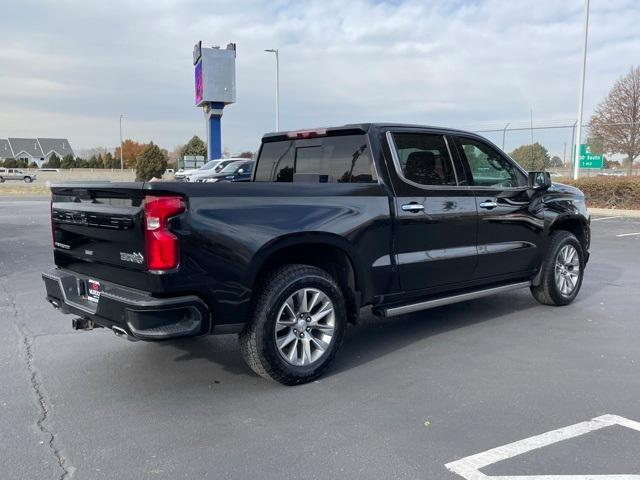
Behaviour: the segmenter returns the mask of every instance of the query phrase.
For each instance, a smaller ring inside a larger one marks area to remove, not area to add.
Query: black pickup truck
[[[357,321],[361,307],[370,306],[375,314],[389,317],[527,287],[539,302],[549,305],[569,305],[578,294],[589,255],[590,220],[583,193],[567,185],[552,184],[548,172],[524,172],[513,160],[481,136],[457,130],[399,124],[356,124],[332,128],[268,134],[264,136],[250,183],[78,183],[53,185],[51,209],[55,269],[43,273],[48,302],[63,312],[74,314],[74,329],[108,328],[127,339],[152,341],[209,334],[239,333],[242,355],[256,373],[289,385],[315,380],[326,370],[339,348],[347,323]]]

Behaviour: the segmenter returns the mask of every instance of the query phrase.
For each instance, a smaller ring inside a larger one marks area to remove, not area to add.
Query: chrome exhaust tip
[[[137,341],[137,339],[129,335],[128,332],[121,327],[117,326],[112,326],[111,328],[114,333],[117,337],[126,339],[133,342]]]

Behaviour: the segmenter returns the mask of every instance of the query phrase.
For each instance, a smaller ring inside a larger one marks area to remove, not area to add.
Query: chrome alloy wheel
[[[558,289],[564,296],[570,296],[575,289],[578,283],[580,272],[580,265],[578,252],[573,245],[565,245],[560,250],[556,258],[555,273],[555,281]]]
[[[276,345],[280,354],[285,361],[295,366],[308,366],[320,360],[328,350],[333,338],[335,330],[335,315],[333,303],[326,294],[316,288],[302,288],[293,293],[281,306],[276,317],[275,336]]]

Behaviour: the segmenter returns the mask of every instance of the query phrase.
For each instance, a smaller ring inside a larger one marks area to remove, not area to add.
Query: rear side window
[[[349,135],[347,136],[324,137],[311,139],[264,143],[258,161],[255,181],[292,182],[295,174],[315,174],[326,176],[328,182],[337,183],[370,183],[378,182],[365,135]]]
[[[393,136],[400,168],[404,179],[417,184],[427,186],[450,185],[456,185],[456,178],[447,146],[442,135],[418,133],[395,133]]]

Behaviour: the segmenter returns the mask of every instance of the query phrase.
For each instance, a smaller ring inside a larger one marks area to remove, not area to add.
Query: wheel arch
[[[364,274],[353,247],[347,240],[340,236],[325,232],[305,232],[289,235],[275,239],[264,246],[257,252],[249,269],[248,278],[249,285],[255,285],[268,272],[281,265],[298,263],[311,265],[322,269],[334,277],[339,284],[344,294],[350,321],[356,321],[362,300],[362,294]]]
[[[578,215],[563,215],[555,218],[549,228],[549,236],[555,231],[562,230],[570,232],[577,238],[586,254],[588,253],[590,242],[590,231],[588,219]]]

